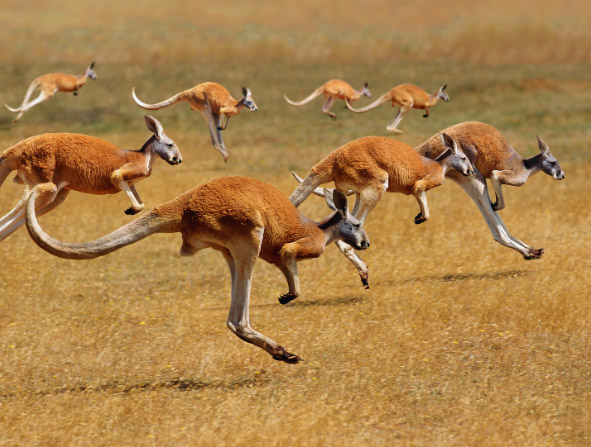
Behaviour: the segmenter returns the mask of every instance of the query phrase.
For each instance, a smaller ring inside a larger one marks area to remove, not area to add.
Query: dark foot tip
[[[124,211],[126,215],[134,215],[138,213],[140,211],[138,210],[134,210],[133,208],[129,208]]]
[[[287,293],[282,295],[278,298],[278,300],[282,305],[284,305],[290,302],[296,298],[297,298],[297,295]]]
[[[296,355],[290,353],[285,350],[284,348],[280,347],[274,355],[273,353],[273,359],[287,363],[291,364],[295,364],[300,362],[304,360],[303,359]]]
[[[369,289],[370,285],[369,287],[368,275],[361,275],[360,273],[360,278],[363,286],[365,289]]]

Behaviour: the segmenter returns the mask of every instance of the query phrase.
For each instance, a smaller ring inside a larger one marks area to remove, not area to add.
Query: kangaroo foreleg
[[[129,184],[130,180],[144,177],[147,175],[147,171],[137,169],[137,167],[131,164],[128,164],[116,170],[111,175],[111,182],[122,191],[125,192],[131,203],[131,207],[125,210],[125,214],[132,215],[136,214],[142,210],[145,206],[142,202],[134,186]]]
[[[418,215],[414,219],[414,224],[419,224],[424,222],[430,218],[426,196],[426,192],[424,190],[420,190],[413,193],[420,207],[420,211]]]
[[[290,256],[282,259],[283,265],[278,266],[281,271],[284,275],[287,281],[289,289],[287,293],[281,295],[277,300],[282,304],[286,304],[299,297],[301,292],[296,260],[295,256]]]
[[[360,276],[361,281],[365,289],[369,289],[369,283],[368,278],[369,274],[368,269],[366,264],[356,253],[353,247],[342,241],[335,241],[336,244],[339,249],[345,256],[356,268]]]

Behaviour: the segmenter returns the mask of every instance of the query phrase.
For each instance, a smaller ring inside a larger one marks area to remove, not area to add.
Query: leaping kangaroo
[[[512,236],[497,212],[506,206],[502,192],[502,184],[517,186],[523,185],[529,177],[541,171],[558,180],[563,180],[565,175],[556,159],[551,153],[548,145],[538,136],[539,154],[527,159],[518,154],[501,133],[494,127],[484,123],[471,121],[457,124],[442,131],[455,138],[472,163],[475,168],[475,175],[465,178],[450,170],[446,175],[452,180],[457,183],[475,202],[484,218],[495,240],[501,244],[517,251],[527,260],[540,258],[544,252],[543,248],[537,249]],[[429,158],[437,158],[444,149],[435,134],[415,149],[422,155]],[[491,204],[485,178],[490,178],[497,200]]]
[[[158,110],[172,105],[182,101],[187,101],[193,111],[197,110],[201,113],[207,122],[213,146],[221,153],[226,162],[230,155],[223,142],[222,131],[227,128],[229,118],[240,113],[241,109],[245,107],[252,111],[257,111],[258,109],[252,97],[251,92],[247,87],[242,87],[243,98],[237,100],[232,97],[226,88],[219,84],[214,82],[204,82],[190,89],[181,92],[161,102],[154,104],[147,104],[138,99],[135,93],[135,86],[132,90],[132,96],[134,101],[141,107],[148,110]],[[225,117],[224,125],[221,124]]]
[[[26,112],[36,105],[50,98],[57,92],[72,92],[77,95],[78,90],[86,84],[88,78],[95,80],[98,79],[94,70],[95,63],[93,61],[83,74],[79,75],[71,75],[60,73],[52,73],[43,75],[33,80],[29,87],[21,104],[18,108],[12,108],[5,104],[5,106],[10,112],[19,113],[12,123],[15,125]],[[41,89],[39,96],[35,99],[29,102],[31,96],[37,88]]]
[[[298,102],[292,101],[284,94],[285,101],[294,106],[301,106],[310,102],[318,96],[323,95],[328,99],[322,108],[322,112],[329,115],[331,119],[335,120],[337,119],[336,115],[332,112],[330,110],[336,99],[339,99],[347,101],[353,101],[358,99],[362,96],[371,97],[371,94],[368,88],[368,82],[366,82],[361,90],[355,90],[351,85],[344,81],[339,79],[335,79],[328,81],[318,88],[310,95],[304,99]]]
[[[434,160],[421,156],[411,147],[399,141],[382,137],[365,137],[349,142],[328,154],[325,158],[312,167],[304,180],[295,175],[300,184],[289,197],[297,208],[311,193],[327,196],[333,192],[328,189],[318,189],[319,185],[334,181],[336,190],[343,192],[350,190],[356,193],[356,202],[352,213],[362,224],[386,191],[413,195],[419,204],[420,212],[414,219],[415,225],[424,222],[430,217],[426,198],[426,191],[441,185],[447,172],[453,171],[464,176],[470,176],[473,172],[472,165],[455,140],[445,132],[438,136],[444,151]],[[337,241],[337,245],[346,257],[356,266],[364,287],[369,288],[367,266],[344,241]]]
[[[338,192],[334,193],[334,205],[337,211],[319,223],[314,223],[299,213],[289,200],[276,188],[254,179],[243,177],[223,177],[208,182],[154,208],[147,214],[94,241],[75,244],[63,243],[48,236],[38,224],[35,211],[37,199],[56,194],[55,183],[41,184],[34,188],[27,203],[26,221],[30,235],[41,248],[59,257],[71,259],[89,259],[99,257],[156,233],[180,232],[183,240],[180,255],[189,256],[205,248],[212,248],[221,252],[229,267],[232,283],[232,296],[227,326],[238,337],[263,349],[275,359],[289,363],[297,363],[300,358],[284,349],[281,345],[252,328],[249,319],[249,306],[252,275],[258,257],[280,268],[288,283],[290,291],[279,299],[292,299],[300,294],[297,261],[320,256],[329,242],[340,239],[357,249],[367,249],[369,240],[360,222],[349,213],[346,197]]]
[[[386,102],[390,101],[393,107],[399,107],[398,113],[392,122],[385,128],[391,132],[403,133],[397,127],[407,113],[412,108],[425,110],[424,118],[429,117],[429,108],[435,106],[439,98],[448,103],[449,97],[445,91],[447,85],[442,86],[437,92],[430,94],[415,84],[400,84],[383,95],[371,104],[365,107],[359,109],[353,108],[347,100],[345,100],[347,108],[356,113],[364,113],[373,109]]]
[[[98,138],[85,135],[65,133],[45,134],[28,138],[9,148],[0,155],[0,186],[12,171],[18,171],[14,182],[26,185],[24,193],[14,209],[0,219],[0,242],[23,225],[26,203],[32,189],[41,184],[49,184],[54,186],[53,193],[44,195],[37,203],[37,212],[40,216],[54,209],[65,200],[70,190],[93,194],[113,194],[124,190],[131,202],[131,207],[126,210],[125,214],[135,214],[145,208],[134,185],[151,174],[153,164],[159,156],[171,165],[181,164],[182,158],[179,150],[174,142],[165,134],[161,125],[154,117],[145,116],[147,127],[153,134],[138,151],[122,149]]]

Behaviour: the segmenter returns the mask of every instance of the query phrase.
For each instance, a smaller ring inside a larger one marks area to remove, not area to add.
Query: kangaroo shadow
[[[381,281],[381,284],[406,284],[420,282],[428,282],[432,281],[439,282],[450,282],[474,280],[482,280],[487,281],[496,280],[500,280],[508,278],[513,278],[522,277],[530,275],[531,271],[525,270],[509,270],[505,271],[480,273],[455,273],[440,275],[433,275],[410,278],[401,280]]]
[[[111,381],[100,384],[88,385],[83,384],[70,386],[66,385],[52,390],[42,390],[29,393],[9,393],[0,395],[0,401],[30,396],[42,397],[47,396],[54,396],[69,393],[102,393],[127,394],[134,392],[149,392],[164,389],[170,389],[183,392],[207,389],[236,390],[236,389],[247,388],[263,385],[269,382],[269,378],[263,373],[233,380],[226,380],[220,379],[207,381],[187,378],[174,378],[164,381],[147,381],[132,383],[116,381]]]

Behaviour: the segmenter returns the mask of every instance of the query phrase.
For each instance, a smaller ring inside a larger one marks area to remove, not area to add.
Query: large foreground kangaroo
[[[320,223],[314,223],[299,213],[289,200],[277,189],[260,181],[244,177],[224,177],[206,183],[182,194],[170,201],[155,207],[150,212],[106,236],[90,242],[75,244],[62,243],[47,235],[38,224],[35,212],[36,197],[55,193],[55,184],[38,185],[32,192],[27,205],[27,226],[32,237],[41,248],[57,256],[72,259],[89,259],[104,255],[156,233],[180,232],[183,240],[181,255],[189,256],[205,248],[212,248],[221,252],[229,267],[232,281],[232,298],[227,324],[230,330],[242,339],[267,351],[274,359],[296,364],[301,358],[288,352],[276,342],[250,327],[249,312],[250,292],[254,266],[258,257],[278,267],[287,279],[290,291],[280,298],[298,297],[300,290],[296,261],[320,256],[329,242],[340,239],[359,250],[369,247],[369,240],[360,222],[348,212],[347,197],[336,191],[334,195],[334,205],[337,211]]]

